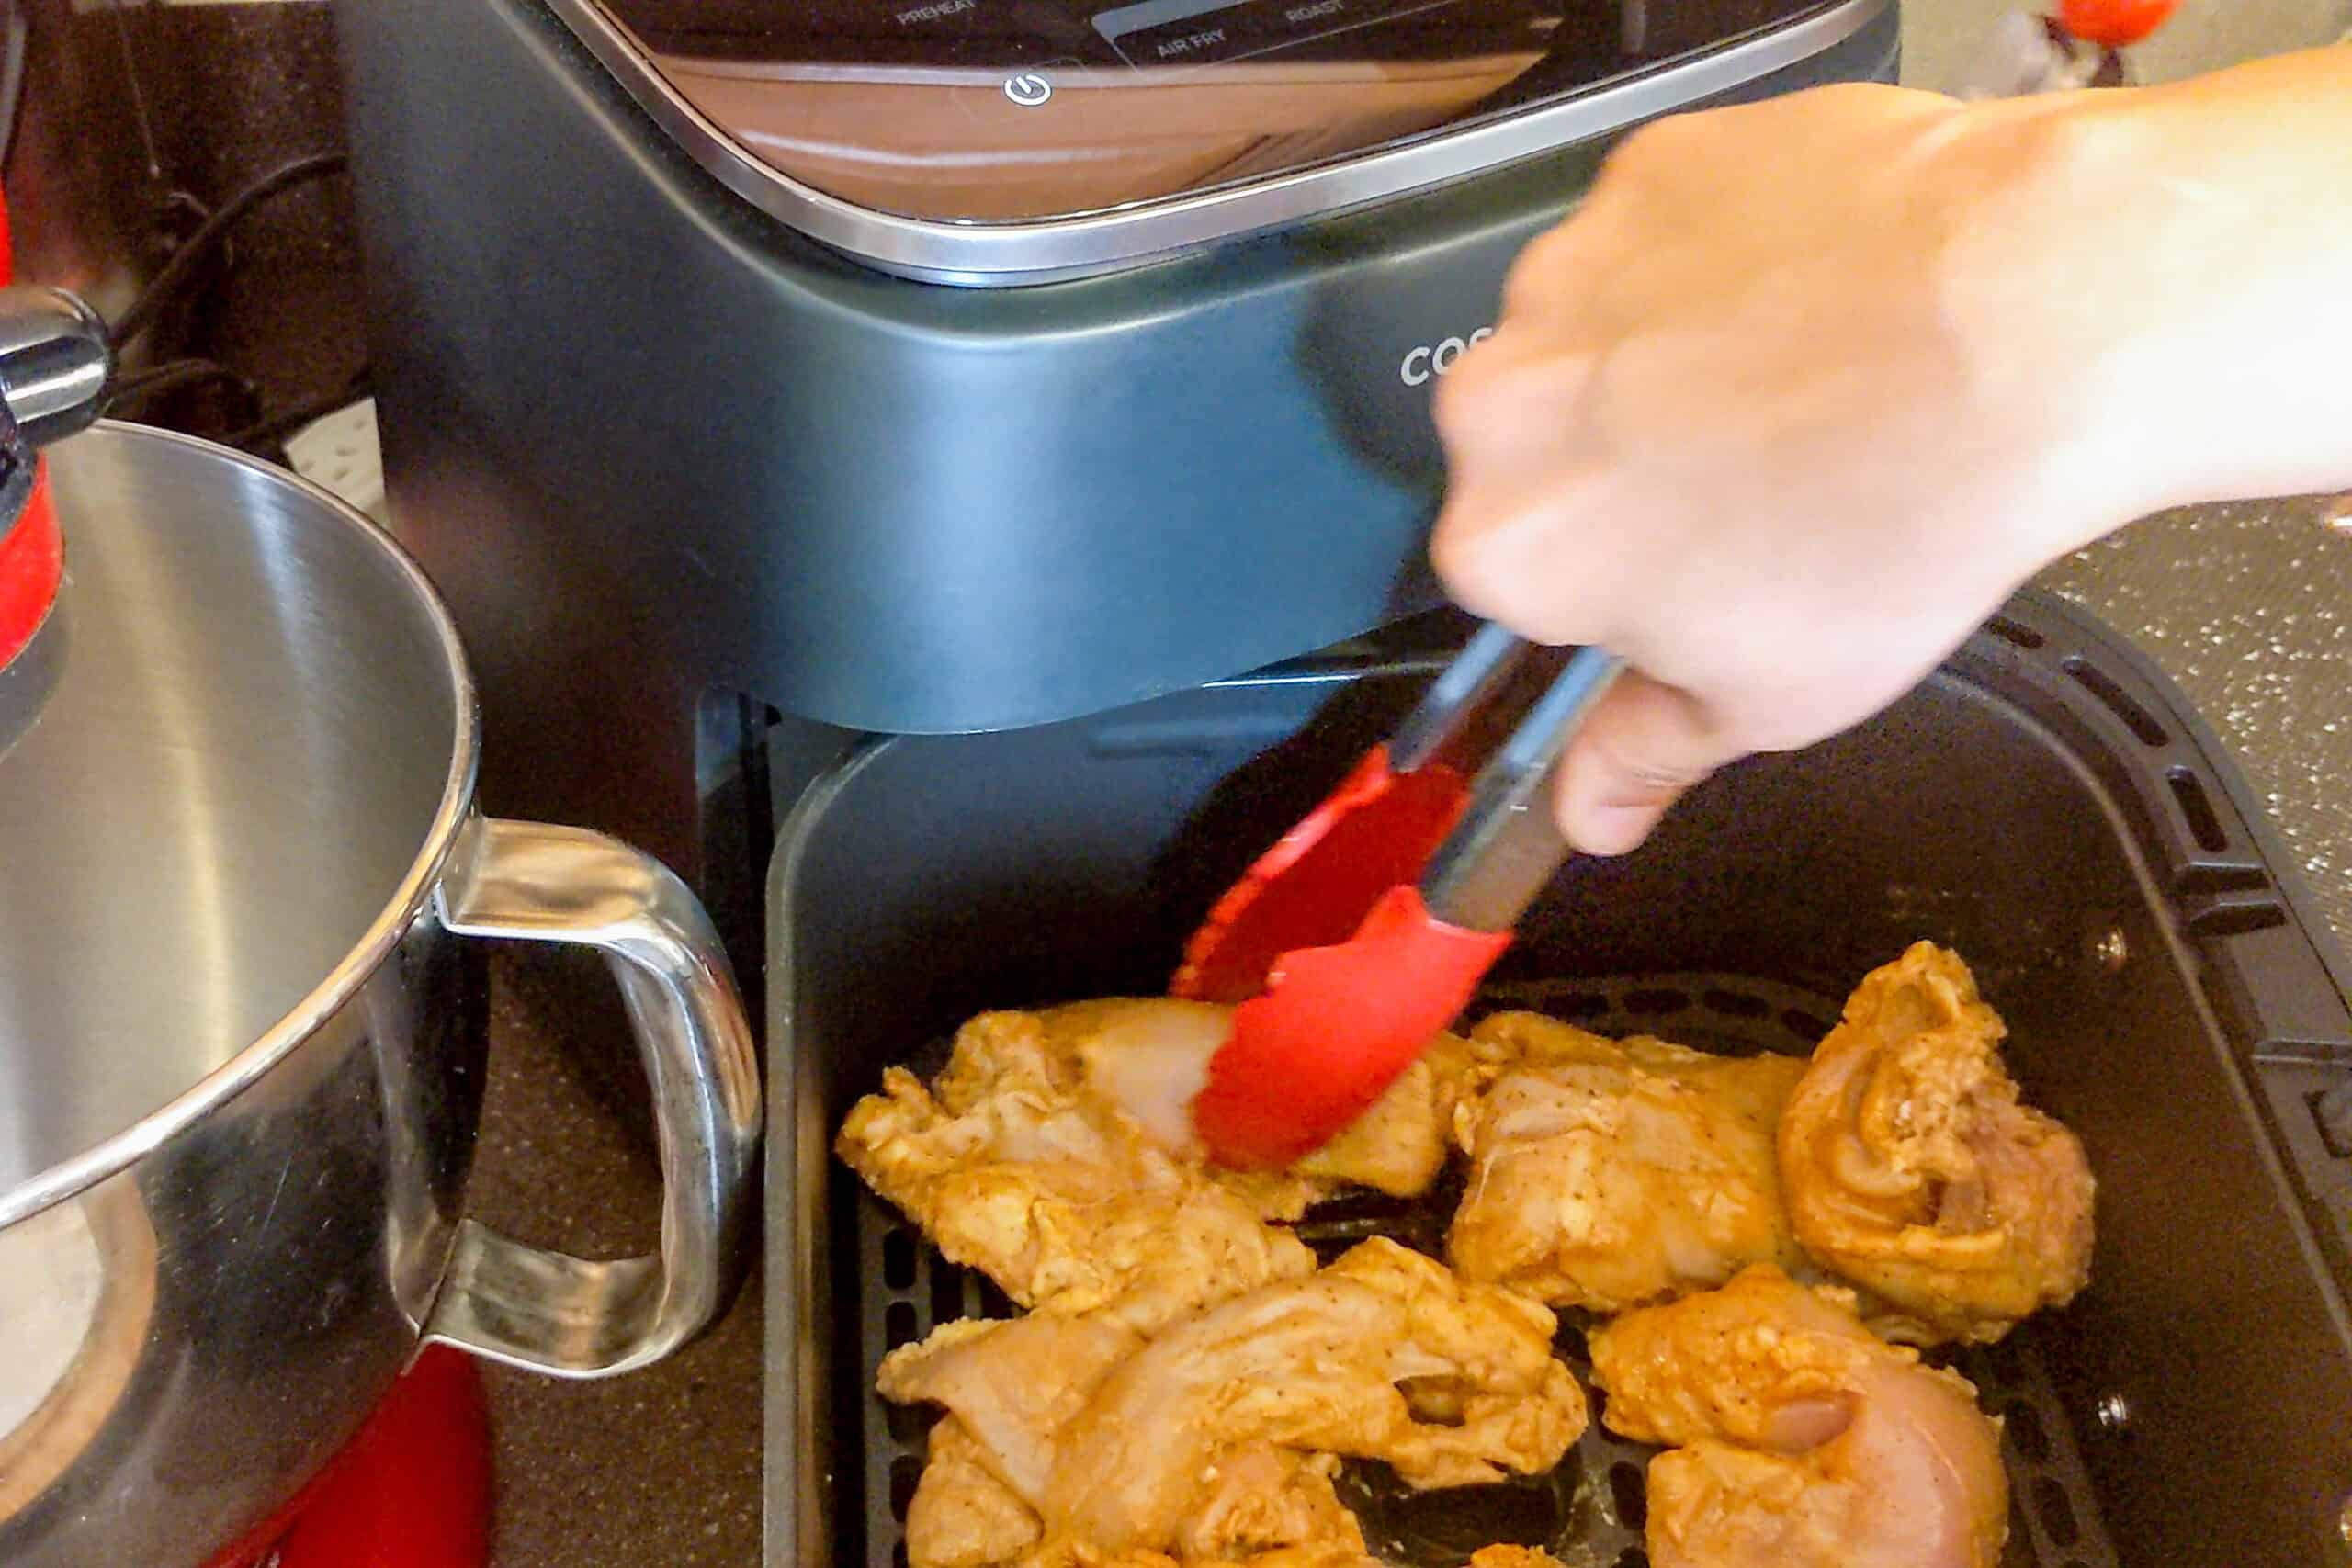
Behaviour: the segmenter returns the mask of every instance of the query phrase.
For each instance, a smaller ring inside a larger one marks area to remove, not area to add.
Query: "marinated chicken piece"
[[[988,1273],[1012,1300],[1041,1312],[1063,1315],[1106,1312],[1129,1329],[1150,1332],[1205,1305],[1269,1282],[1304,1277],[1315,1269],[1313,1255],[1295,1236],[1264,1223],[1258,1209],[1190,1161],[1159,1148],[1120,1114],[1080,1091],[1074,1068],[1035,1013],[1001,1012],[978,1016],[959,1032],[950,1063],[933,1089],[899,1067],[887,1070],[882,1092],[857,1102],[837,1139],[837,1152],[878,1194],[911,1216],[947,1259]]]
[[[1019,1561],[1039,1540],[1042,1527],[1034,1510],[988,1466],[985,1449],[958,1418],[943,1417],[931,1430],[925,1467],[904,1519],[905,1545],[912,1568],[989,1568]]]
[[[1996,1424],[1976,1407],[1973,1388],[1955,1373],[1921,1366],[1914,1351],[1876,1340],[1857,1317],[1850,1291],[1801,1287],[1769,1264],[1748,1268],[1720,1290],[1627,1314],[1592,1334],[1594,1382],[1606,1392],[1605,1424],[1634,1440],[1671,1445],[1649,1464],[1645,1545],[1653,1568],[1996,1568],[2007,1536],[2007,1499]]]
[[[1464,1043],[1453,1035],[1440,1035],[1371,1108],[1328,1144],[1292,1166],[1292,1175],[1319,1183],[1326,1190],[1349,1184],[1372,1188],[1395,1197],[1414,1198],[1426,1191],[1442,1170],[1450,1151],[1450,1129],[1461,1075],[1457,1064],[1466,1058]]]
[[[979,1568],[978,1540],[1010,1541],[1001,1503],[973,1477],[982,1472],[1033,1512],[1038,1529],[1013,1562],[1025,1568],[1065,1562],[1246,1561],[1269,1568],[1317,1568],[1365,1562],[1361,1532],[1330,1490],[1334,1454],[1385,1460],[1408,1483],[1427,1488],[1480,1483],[1555,1466],[1586,1425],[1585,1404],[1571,1375],[1550,1353],[1554,1319],[1544,1307],[1499,1289],[1464,1284],[1436,1262],[1377,1238],[1361,1245],[1312,1278],[1259,1288],[1170,1327],[1135,1349],[1129,1329],[1101,1318],[949,1325],[886,1359],[878,1385],[888,1398],[941,1403],[980,1451],[969,1456],[950,1438],[955,1469],[923,1508],[926,1545],[914,1568]]]
[[[1470,1050],[1485,1085],[1464,1099],[1454,1112],[1456,1136],[1473,1164],[1467,1190],[1449,1234],[1449,1257],[1466,1279],[1506,1284],[1552,1303],[1612,1313],[1721,1284],[1749,1262],[1802,1267],[1781,1196],[1773,1135],[1781,1105],[1806,1066],[1798,1059],[1768,1055],[1744,1059],[1721,1057],[1644,1037],[1613,1042],[1533,1013],[1495,1014],[1474,1030]]]
[[[980,1461],[1020,1497],[1039,1498],[1059,1461],[1057,1435],[1084,1410],[1113,1370],[1142,1349],[1145,1338],[1107,1314],[1086,1316],[1032,1314],[1010,1320],[967,1319],[944,1324],[920,1343],[900,1348],[886,1356],[876,1375],[877,1392],[894,1403],[930,1403],[946,1407],[980,1447]]]
[[[1543,1549],[1510,1544],[1498,1544],[1482,1548],[1472,1554],[1466,1568],[1564,1568],[1558,1561]]]
[[[1552,1314],[1532,1302],[1495,1288],[1464,1284],[1441,1265],[1383,1238],[1363,1243],[1311,1280],[1255,1291],[1170,1330],[1114,1372],[1062,1435],[1062,1459],[1047,1494],[1047,1513],[1081,1538],[1104,1547],[1149,1546],[1170,1538],[1194,1506],[1200,1476],[1220,1447],[1243,1440],[1385,1461],[1408,1485],[1425,1488],[1476,1484],[1551,1467],[1585,1427],[1584,1402],[1566,1369],[1551,1356]],[[1419,1420],[1403,1385],[1419,1382],[1445,1391],[1444,1420]]]
[[[927,1464],[906,1514],[905,1538],[910,1568],[1381,1568],[1365,1548],[1359,1523],[1339,1498],[1333,1484],[1340,1462],[1335,1455],[1305,1453],[1263,1444],[1223,1454],[1207,1483],[1204,1502],[1172,1552],[1136,1551],[1107,1555],[1069,1540],[1038,1551],[1043,1528],[1037,1514],[986,1466],[976,1438],[951,1415],[933,1427]],[[1545,1563],[1498,1563],[1494,1568],[1545,1568]]]
[[[2079,1140],[2059,1122],[2023,1105],[1996,1050],[2007,1031],[1959,957],[1924,942],[1862,980],[1787,1105],[1779,1130],[1780,1164],[1795,1235],[1814,1259],[1890,1303],[1896,1315],[1878,1325],[1884,1334],[1922,1343],[1996,1340],[2037,1308],[2067,1303],[2086,1284],[2093,1235],[2093,1178]]]
[[[1043,1013],[1043,1025],[1057,1048],[1076,1060],[1085,1086],[1120,1109],[1162,1147],[1196,1159],[1205,1156],[1191,1125],[1190,1104],[1206,1082],[1209,1060],[1229,1033],[1231,1007],[1165,998],[1083,1001]],[[1373,1107],[1331,1142],[1283,1174],[1226,1173],[1221,1179],[1259,1203],[1269,1218],[1293,1218],[1340,1186],[1354,1183],[1404,1198],[1425,1191],[1444,1166],[1453,1085],[1467,1047],[1456,1037],[1441,1034]]]
[[[1314,1260],[1298,1241],[1263,1222],[1296,1220],[1312,1202],[1353,1181],[1405,1196],[1423,1190],[1442,1167],[1451,1103],[1433,1061],[1418,1062],[1351,1130],[1291,1173],[1211,1172],[1191,1139],[1188,1102],[1226,1031],[1230,1010],[1199,1002],[1144,999],[1086,1002],[1040,1012],[999,1011],[977,1016],[959,1032],[948,1066],[929,1088],[903,1068],[887,1070],[882,1091],[854,1106],[837,1140],[837,1152],[876,1191],[910,1215],[949,1259],[987,1272],[1015,1302],[1043,1311],[1088,1313],[1114,1303],[1124,1321],[1145,1330],[1256,1285],[1310,1273]],[[1442,1036],[1431,1057],[1464,1047]]]
[[[1337,1456],[1261,1444],[1230,1448],[1221,1452],[1204,1483],[1201,1501],[1178,1536],[1176,1555],[1185,1562],[1251,1561],[1269,1568],[1274,1563],[1371,1565],[1359,1522],[1340,1499],[1333,1484],[1340,1465]]]

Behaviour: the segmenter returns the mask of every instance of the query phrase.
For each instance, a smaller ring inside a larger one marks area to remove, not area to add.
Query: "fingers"
[[[1449,485],[1429,547],[1434,569],[1457,604],[1486,618],[1499,620],[1530,638],[1549,643],[1600,640],[1609,629],[1592,620],[1611,587],[1577,558],[1580,520],[1590,517],[1600,499],[1577,481],[1577,469],[1607,469],[1593,445],[1584,409],[1591,368],[1577,355],[1530,352],[1492,340],[1463,357],[1435,407],[1449,461]]]
[[[1593,711],[1563,757],[1555,805],[1564,833],[1575,847],[1590,854],[1616,855],[1637,848],[1677,798],[1716,769],[1743,754],[1745,749],[1730,740],[1688,694],[1629,671]]]

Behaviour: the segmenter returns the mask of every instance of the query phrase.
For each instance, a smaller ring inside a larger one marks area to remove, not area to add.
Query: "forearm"
[[[2014,233],[1988,227],[1958,258],[1954,295],[1962,310],[2017,311],[2038,322],[2048,346],[2076,358],[2067,395],[2090,400],[2078,484],[2113,484],[2119,467],[2137,474],[2135,498],[2149,507],[2352,487],[2352,48],[2339,47],[2262,62],[2163,88],[2076,95],[2053,109],[2041,146],[2057,149],[2053,170],[2009,211]]]

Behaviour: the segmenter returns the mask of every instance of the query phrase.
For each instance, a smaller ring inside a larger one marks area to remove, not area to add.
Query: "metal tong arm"
[[[1532,650],[1531,645],[1499,626],[1488,623],[1480,629],[1432,682],[1418,705],[1397,726],[1388,740],[1388,761],[1394,773],[1412,773],[1430,761],[1474,712],[1490,701]]]
[[[1464,815],[1427,863],[1419,888],[1431,916],[1461,929],[1489,931],[1510,931],[1566,859],[1570,848],[1557,827],[1548,798],[1561,753],[1588,714],[1624,669],[1624,660],[1598,647],[1580,649],[1477,775]],[[1427,706],[1466,664],[1469,668],[1453,690],[1490,692],[1527,646],[1503,632],[1499,650],[1491,643],[1498,627],[1487,626],[1433,687]],[[1464,695],[1453,700],[1449,734],[1479,699]]]

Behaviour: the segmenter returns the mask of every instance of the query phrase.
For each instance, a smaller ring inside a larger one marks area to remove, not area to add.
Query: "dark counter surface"
[[[2154,519],[2052,570],[2045,581],[2138,640],[2183,687],[2236,756],[2256,794],[2275,815],[2324,915],[2340,933],[2352,930],[2352,536],[2330,530],[2321,502],[2203,508]],[[499,1461],[495,1568],[752,1568],[761,1562],[759,1289],[754,1279],[714,1332],[662,1365],[611,1382],[567,1384],[499,1368],[487,1369]],[[518,953],[497,969],[491,1090],[473,1190],[477,1216],[531,1240],[596,1257],[650,1248],[659,1183],[649,1145],[631,1133],[632,1108],[582,1073],[557,1042],[581,1024],[558,1000],[582,979],[537,954]]]
[[[760,1291],[755,1276],[713,1331],[661,1365],[613,1380],[575,1383],[486,1365],[497,1472],[492,1563],[499,1568],[748,1568],[760,1562]],[[517,950],[494,963],[492,1063],[482,1135],[469,1193],[474,1215],[523,1239],[595,1258],[651,1251],[658,1230],[659,1176],[650,1144],[633,1129],[635,1106],[616,1106],[607,1087],[586,1077],[560,1042],[582,1027],[614,1030],[613,1059],[628,1060],[616,1013],[571,1008],[571,990],[600,982],[543,953]]]

